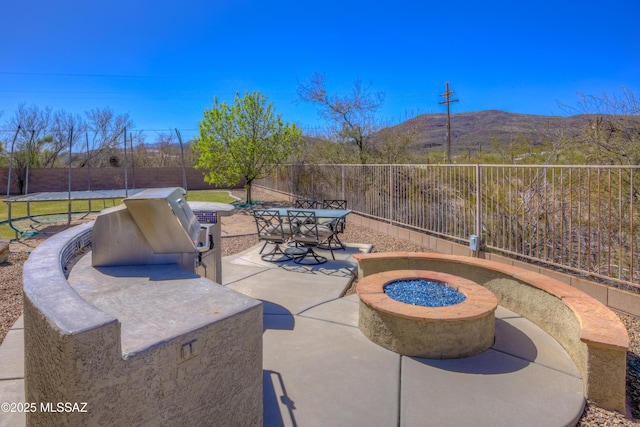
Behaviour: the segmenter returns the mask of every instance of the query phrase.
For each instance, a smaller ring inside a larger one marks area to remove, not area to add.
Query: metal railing
[[[393,224],[418,230],[467,245],[471,234],[480,236],[483,250],[494,252],[555,267],[625,285],[629,290],[640,291],[640,268],[635,262],[640,255],[640,167],[630,166],[450,165],[286,165],[272,176],[258,181],[257,185],[294,196],[315,199],[347,199],[349,210]]]

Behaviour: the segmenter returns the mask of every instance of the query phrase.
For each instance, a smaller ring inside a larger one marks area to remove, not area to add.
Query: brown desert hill
[[[490,151],[495,144],[503,145],[518,142],[527,142],[533,145],[541,144],[548,140],[556,140],[560,135],[571,136],[577,135],[588,121],[588,115],[562,116],[547,116],[511,113],[497,110],[488,110],[477,112],[451,114],[451,145],[454,152],[470,149],[476,151],[480,149]],[[392,127],[393,131],[403,134],[414,135],[416,143],[414,148],[418,151],[446,150],[446,114],[423,114]]]

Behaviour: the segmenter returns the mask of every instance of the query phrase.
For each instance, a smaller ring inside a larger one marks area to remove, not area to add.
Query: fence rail
[[[288,165],[279,169],[273,176],[257,181],[258,185],[298,197],[317,199],[346,199],[352,211],[394,224],[407,227],[466,244],[472,234],[481,237],[482,249],[549,265],[618,283],[634,291],[640,291],[640,268],[635,262],[640,255],[640,167],[595,166],[483,165]]]

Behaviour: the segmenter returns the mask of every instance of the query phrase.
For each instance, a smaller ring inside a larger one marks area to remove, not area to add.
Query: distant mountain
[[[560,135],[576,135],[587,122],[588,116],[584,115],[579,115],[567,117],[518,114],[495,110],[489,110],[471,113],[459,113],[451,115],[451,143],[453,153],[469,149],[475,151],[479,149],[490,150],[495,142],[499,144],[509,144],[524,137],[534,145],[540,144],[549,139],[555,139]],[[417,151],[446,150],[446,114],[424,114],[392,127],[393,131],[402,134],[413,134],[416,141],[416,147]]]

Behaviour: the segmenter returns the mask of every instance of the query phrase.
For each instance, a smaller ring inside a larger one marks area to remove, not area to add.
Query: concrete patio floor
[[[474,357],[452,360],[431,360],[401,356],[372,343],[358,329],[358,295],[341,296],[352,280],[347,271],[356,272],[356,265],[350,255],[368,248],[349,244],[347,251],[335,251],[337,260],[314,267],[299,267],[292,262],[270,263],[260,260],[258,246],[224,260],[223,285],[264,301],[264,384],[265,426],[514,426],[562,426],[575,424],[582,414],[584,403],[583,387],[579,372],[565,350],[546,333],[526,319],[500,306],[496,313],[496,341],[491,349]]]
[[[244,252],[223,259],[223,285],[263,301],[264,305],[263,365],[264,391],[264,426],[273,426],[555,426],[574,425],[581,416],[584,404],[582,381],[575,365],[559,344],[539,328],[517,314],[500,307],[496,313],[496,341],[491,349],[473,357],[453,360],[431,360],[402,356],[371,343],[358,329],[358,299],[356,295],[341,297],[353,279],[356,267],[351,255],[369,249],[362,245],[348,245],[347,251],[334,251],[337,259],[318,266],[300,266],[292,262],[272,263],[261,261],[259,253],[261,243]],[[11,330],[0,348],[0,402],[22,402],[24,398],[24,355],[21,318]],[[0,413],[0,426],[25,426],[24,414]]]

